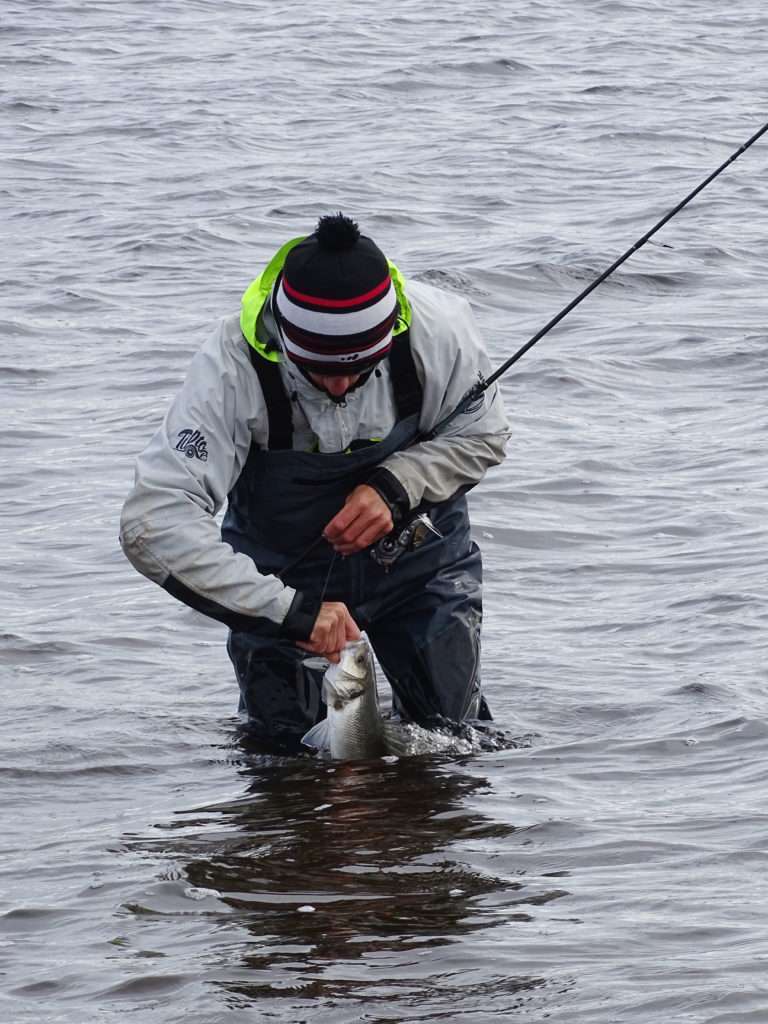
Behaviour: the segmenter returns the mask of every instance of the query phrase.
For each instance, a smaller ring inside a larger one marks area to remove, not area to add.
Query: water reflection
[[[490,784],[455,761],[431,759],[341,763],[302,759],[249,758],[246,753],[236,766],[248,788],[238,800],[185,812],[167,828],[177,836],[163,847],[179,859],[183,874],[197,890],[215,890],[230,912],[225,916],[228,931],[235,922],[250,933],[251,941],[237,942],[237,966],[229,959],[226,975],[215,979],[232,997],[251,1000],[283,994],[313,998],[322,992],[328,997],[371,983],[359,961],[390,962],[399,984],[415,974],[424,983],[430,973],[424,951],[452,945],[469,933],[531,918],[513,893],[523,887],[519,881],[501,878],[459,860],[461,847],[476,849],[488,841],[493,845],[516,831],[513,825],[490,820],[473,806],[473,798]],[[504,978],[505,994],[541,985],[541,979]],[[342,964],[353,970],[343,978],[330,966]],[[503,915],[494,912],[493,903],[507,906]],[[502,979],[488,975],[486,980],[497,986]]]

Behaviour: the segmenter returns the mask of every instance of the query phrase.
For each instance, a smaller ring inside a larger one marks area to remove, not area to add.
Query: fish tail
[[[329,720],[326,718],[316,724],[306,732],[301,741],[303,745],[318,750],[329,750],[331,737]]]

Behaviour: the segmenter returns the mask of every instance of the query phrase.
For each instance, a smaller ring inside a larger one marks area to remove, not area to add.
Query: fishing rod
[[[768,131],[767,122],[714,171],[629,248],[510,357],[487,379],[481,378],[463,397],[455,409],[428,431],[419,434],[414,440],[414,444],[433,439],[458,416],[467,410],[482,396],[485,391],[527,352],[559,323],[590,294],[646,243],[733,162]]]
[[[681,201],[669,211],[583,290],[486,379],[481,377],[476,384],[469,389],[453,410],[428,431],[418,433],[407,447],[434,439],[457,417],[472,407],[493,384],[527,352],[646,243],[732,163],[768,131],[767,122]],[[371,553],[378,562],[388,568],[413,541],[414,533],[421,525],[428,530],[436,531],[423,511],[419,511],[372,546]],[[276,574],[280,577],[300,563],[324,538],[322,534],[305,551]]]

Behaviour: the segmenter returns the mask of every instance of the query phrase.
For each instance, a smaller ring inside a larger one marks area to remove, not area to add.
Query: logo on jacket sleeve
[[[188,428],[179,432],[177,444],[175,446],[175,450],[182,452],[189,458],[197,458],[203,461],[208,461],[208,455],[207,442],[204,435],[199,431]]]

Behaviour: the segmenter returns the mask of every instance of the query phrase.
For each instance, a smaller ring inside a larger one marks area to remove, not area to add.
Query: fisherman
[[[424,725],[443,719],[458,721],[492,718],[480,688],[481,556],[470,534],[465,493],[502,459],[509,426],[495,384],[433,440],[422,439],[490,369],[467,300],[420,282],[408,281],[348,216],[322,216],[314,233],[285,243],[243,296],[241,313],[226,317],[193,360],[184,386],[137,463],[135,484],[123,508],[120,543],[133,565],[175,598],[230,627],[228,646],[250,732],[270,745],[294,750],[304,733],[322,718],[320,657],[337,662],[344,645],[365,630],[394,692],[395,707],[403,718]],[[221,531],[214,517],[227,500]],[[413,518],[428,510],[429,522]]]

